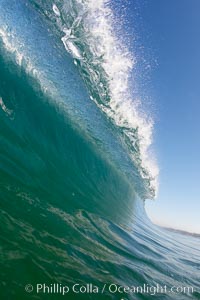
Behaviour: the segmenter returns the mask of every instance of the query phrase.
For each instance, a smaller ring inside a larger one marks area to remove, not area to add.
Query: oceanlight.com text
[[[179,294],[192,295],[195,291],[192,286],[172,286],[170,287],[166,285],[158,285],[160,284],[153,285],[145,284],[138,286],[124,286],[113,283],[109,284],[106,283],[98,286],[91,283],[82,284],[76,283],[72,285],[66,285],[58,283],[47,284],[43,283],[39,283],[35,285],[29,284],[25,285],[25,290],[27,293],[42,294],[58,294],[64,296],[68,294],[108,294],[124,295],[143,294],[149,295],[168,294],[172,295]]]

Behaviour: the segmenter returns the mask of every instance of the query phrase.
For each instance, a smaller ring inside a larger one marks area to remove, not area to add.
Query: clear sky
[[[165,1],[155,0],[147,0],[141,8],[140,13],[143,20],[144,30],[149,34],[148,38],[142,37],[145,41],[145,47],[152,47],[152,53],[154,50],[158,64],[152,72],[151,83],[153,87],[156,110],[155,139],[155,147],[158,154],[158,159],[160,170],[160,189],[158,197],[154,203],[148,201],[146,208],[152,220],[160,224],[194,232],[200,232],[200,0],[169,0]]]
[[[126,14],[129,23],[127,27],[130,32],[130,37],[135,34],[131,26],[136,30],[140,46],[137,50],[142,49],[141,54],[141,62],[145,55],[152,67],[149,73],[150,79],[146,85],[145,90],[145,94],[149,92],[153,105],[153,112],[155,116],[155,145],[160,171],[160,185],[158,197],[155,201],[147,201],[146,206],[148,214],[153,221],[161,225],[180,229],[200,233],[200,0],[132,0],[124,2],[127,7]],[[151,63],[157,60],[157,64]],[[120,1],[117,2],[120,7]]]

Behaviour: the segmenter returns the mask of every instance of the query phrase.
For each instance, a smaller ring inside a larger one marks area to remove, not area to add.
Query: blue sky
[[[139,64],[145,59],[152,67],[148,75],[148,80],[142,75],[145,85],[145,94],[150,96],[153,107],[153,111],[155,122],[155,145],[160,171],[160,183],[159,194],[156,201],[147,201],[146,206],[148,214],[153,221],[161,225],[200,233],[200,0],[194,0],[133,0],[125,3],[127,7],[126,14],[130,38],[137,34],[136,50]],[[120,7],[120,1],[117,2]]]
[[[160,169],[160,190],[158,198],[155,203],[147,203],[147,210],[152,220],[164,225],[182,229],[194,232],[200,232],[200,2],[197,0],[174,0],[162,1],[156,0],[152,1],[148,0],[144,12],[144,20],[145,24],[151,32],[152,45],[156,50],[158,65],[155,69],[152,75],[152,82],[156,97],[155,101],[158,105],[158,118],[156,126],[156,148],[158,152]]]

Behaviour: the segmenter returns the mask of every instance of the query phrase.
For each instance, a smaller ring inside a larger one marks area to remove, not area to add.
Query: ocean
[[[0,298],[4,300],[43,299],[115,299],[123,300],[132,299],[200,299],[200,238],[154,225],[149,219],[145,210],[145,202],[155,198],[158,187],[158,167],[152,151],[153,121],[140,102],[133,97],[132,73],[134,69],[134,54],[129,51],[125,41],[119,37],[115,15],[109,2],[105,0],[8,0],[0,0],[0,190],[1,205],[0,255],[1,277]]]

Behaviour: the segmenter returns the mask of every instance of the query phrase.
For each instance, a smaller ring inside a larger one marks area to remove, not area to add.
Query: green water
[[[200,241],[198,237],[187,236],[157,227],[150,222],[144,210],[144,195],[153,195],[148,176],[142,180],[139,168],[141,160],[137,147],[131,152],[135,157],[132,162],[127,151],[130,145],[119,128],[109,119],[89,97],[90,93],[97,93],[80,74],[81,62],[78,68],[61,43],[58,32],[49,31],[48,6],[50,2],[46,3],[13,0],[8,3],[2,0],[0,4],[1,18],[0,28],[6,32],[6,39],[1,31],[0,48],[0,194],[1,201],[0,234],[0,283],[0,299],[10,300],[27,299],[192,299],[200,299],[199,285],[200,275]],[[172,290],[172,287],[191,288],[186,292]],[[135,291],[136,287],[140,287],[139,292]],[[64,286],[66,294],[62,295]]]

